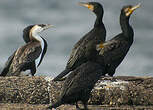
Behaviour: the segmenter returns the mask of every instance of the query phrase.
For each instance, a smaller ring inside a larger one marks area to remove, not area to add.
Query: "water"
[[[0,34],[1,32],[0,39],[0,67],[3,67],[5,62],[10,55],[19,47],[24,44],[22,37],[22,30],[27,26],[31,24],[44,23],[55,25],[55,27],[49,30],[45,31],[42,35],[47,40],[48,44],[48,50],[46,55],[43,61],[38,70],[36,75],[55,76],[61,72],[65,67],[67,61],[69,57],[70,52],[74,44],[85,34],[92,29],[95,18],[95,16],[92,12],[85,8],[78,5],[79,0],[21,0],[0,0]],[[107,31],[107,39],[112,38],[120,32],[119,19],[120,10],[123,5],[132,4],[136,4],[140,2],[142,3],[142,7],[134,12],[131,18],[130,22],[134,29],[135,33],[135,40],[128,54],[124,60],[118,68],[115,75],[124,75],[147,76],[153,76],[153,48],[152,50],[153,44],[153,12],[152,14],[153,6],[152,8],[153,0],[142,0],[144,1],[137,0],[133,1],[127,0],[95,0],[101,3],[103,3],[105,12],[104,17],[104,23],[106,27]]]

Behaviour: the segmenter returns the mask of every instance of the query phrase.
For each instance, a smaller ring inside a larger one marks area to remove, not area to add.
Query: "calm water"
[[[1,32],[0,39],[0,67],[3,67],[5,62],[10,55],[19,47],[24,44],[22,37],[22,30],[27,26],[31,24],[44,23],[51,24],[55,25],[55,27],[42,33],[42,36],[47,40],[48,44],[48,50],[46,55],[43,61],[38,70],[36,75],[55,76],[64,69],[67,61],[69,57],[70,52],[74,44],[85,34],[92,29],[95,18],[95,15],[87,9],[78,5],[79,0],[0,0],[0,34]],[[133,0],[135,1],[129,0],[100,0],[98,1],[104,5],[105,14],[104,17],[104,23],[106,27],[107,31],[107,39],[112,38],[120,32],[119,19],[120,10],[123,5],[132,4],[136,4],[140,2],[142,3],[142,7],[134,12],[131,18],[130,22],[134,29],[135,33],[135,40],[133,45],[128,54],[122,63],[118,68],[115,75],[126,75],[149,76],[153,76],[153,0]]]

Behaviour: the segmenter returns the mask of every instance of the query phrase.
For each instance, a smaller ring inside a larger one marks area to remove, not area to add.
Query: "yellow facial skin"
[[[134,6],[131,8],[127,8],[124,10],[126,14],[126,16],[130,16],[135,10],[141,6],[140,2],[138,5]]]
[[[80,2],[79,5],[86,7],[90,10],[93,11],[94,10],[94,6],[87,3],[84,3]]]

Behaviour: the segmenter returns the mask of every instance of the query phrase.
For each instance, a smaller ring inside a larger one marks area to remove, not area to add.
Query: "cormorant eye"
[[[126,13],[128,13],[130,10],[130,8],[127,8],[123,11]]]

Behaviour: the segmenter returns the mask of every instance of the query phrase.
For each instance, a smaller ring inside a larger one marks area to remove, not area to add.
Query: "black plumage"
[[[119,34],[110,40],[104,43],[99,43],[101,44],[97,45],[97,50],[100,51],[99,54],[101,56],[97,56],[97,61],[101,64],[106,66],[108,75],[113,76],[115,72],[116,69],[123,60],[130,48],[133,42],[133,38],[134,34],[133,29],[130,25],[129,22],[130,15],[131,15],[133,11],[139,7],[140,7],[140,3],[139,5],[133,6],[126,6],[122,8],[120,16],[120,22],[122,33]]]
[[[31,26],[26,26],[28,27],[24,28],[23,33],[23,39],[25,42],[26,43],[30,42],[31,41],[30,38],[30,32],[32,28],[34,25],[29,25]]]
[[[36,69],[40,64],[41,63],[44,56],[46,52],[47,48],[47,41],[46,43],[45,39],[40,36],[39,37],[39,33],[46,29],[48,29],[51,25],[46,24],[48,25],[38,24],[40,25],[34,25],[28,26],[28,27],[24,29],[23,36],[24,40],[26,43],[26,44],[17,49],[8,59],[8,60],[5,64],[4,68],[0,76],[18,76],[20,75],[22,71],[30,70],[31,72],[31,74],[33,77],[36,72]]]
[[[103,10],[103,6],[100,4],[96,2],[90,2],[88,3],[80,3],[80,5],[87,7],[89,9],[94,12],[96,16],[96,20],[94,26],[94,28],[88,33],[77,42],[74,46],[70,55],[70,57],[67,63],[65,70],[58,75],[58,76],[54,78],[54,82],[55,81],[59,80],[71,71],[75,69],[75,68],[88,61],[90,61],[94,60],[94,56],[95,56],[99,53],[96,50],[96,44],[101,43],[99,42],[104,42],[106,38],[106,30],[102,20],[103,19],[103,15],[104,11]]]
[[[76,108],[78,109],[79,108],[78,103],[78,101],[81,101],[84,106],[85,110],[88,110],[87,106],[87,102],[90,96],[90,93],[93,88],[95,84],[98,80],[103,74],[104,70],[105,72],[104,68],[99,65],[99,64],[92,62],[88,61],[90,62],[87,62],[78,67],[67,76],[66,79],[62,87],[61,93],[57,101],[58,102],[56,102],[50,106],[49,107],[50,109],[55,108],[63,104],[76,104]]]

